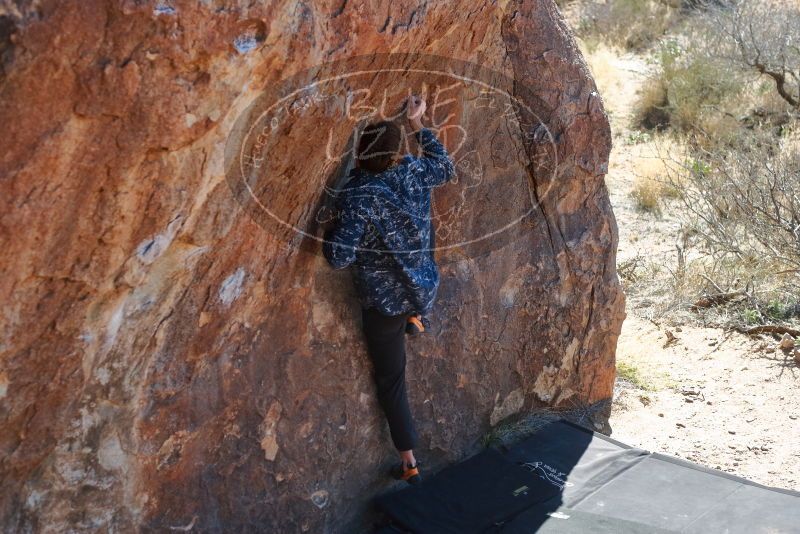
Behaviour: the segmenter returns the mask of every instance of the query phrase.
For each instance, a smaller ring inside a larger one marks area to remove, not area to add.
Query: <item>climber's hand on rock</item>
[[[421,118],[427,109],[426,101],[422,97],[415,95],[410,95],[406,102],[406,114],[414,129],[417,130],[422,128]]]
[[[416,95],[410,95],[407,100],[406,111],[407,109],[407,117],[411,120],[421,118],[425,111],[426,111],[427,105],[424,99]]]

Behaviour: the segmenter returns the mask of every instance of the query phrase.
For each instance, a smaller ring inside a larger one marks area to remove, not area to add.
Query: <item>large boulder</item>
[[[542,407],[595,406],[612,397],[615,346],[624,315],[624,298],[615,273],[616,227],[604,183],[611,138],[600,95],[553,0],[480,3],[339,0],[312,2],[180,1],[42,1],[0,3],[0,204],[0,297],[4,303],[0,320],[0,518],[4,532],[71,531],[357,532],[368,524],[370,497],[391,487],[383,475],[395,454],[375,395],[349,274],[329,268],[320,253],[320,214],[330,207],[325,192],[342,170],[350,133],[385,94],[391,110],[409,89],[442,99],[429,118],[457,160],[458,180],[434,191],[441,284],[430,333],[408,341],[408,391],[422,441],[418,454],[430,472],[476,450],[481,436],[500,421]]]

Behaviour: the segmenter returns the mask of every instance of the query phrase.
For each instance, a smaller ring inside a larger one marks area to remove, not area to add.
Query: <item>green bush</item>
[[[752,325],[761,323],[761,318],[759,312],[754,309],[747,308],[742,311],[742,319],[745,324]]]

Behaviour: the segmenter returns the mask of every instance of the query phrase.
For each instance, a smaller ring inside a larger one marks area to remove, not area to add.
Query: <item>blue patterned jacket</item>
[[[415,134],[423,150],[423,157],[405,156],[394,166],[379,174],[374,174],[355,168],[337,200],[338,225],[324,237],[323,251],[325,258],[336,269],[352,266],[353,279],[362,306],[366,308],[374,307],[387,316],[417,312],[425,315],[432,307],[439,283],[439,276],[432,252],[434,242],[431,224],[431,189],[447,182],[455,173],[453,161],[444,147],[430,130],[423,128]]]

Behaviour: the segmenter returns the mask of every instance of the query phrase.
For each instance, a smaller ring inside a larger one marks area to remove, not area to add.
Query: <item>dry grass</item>
[[[648,78],[640,90],[634,103],[632,115],[634,127],[639,127],[649,130],[663,130],[669,126],[670,122],[669,103],[665,86],[660,77],[656,76]]]
[[[627,79],[622,69],[625,61],[621,59],[625,51],[613,46],[601,43],[590,49],[586,45],[583,41],[579,40],[578,42],[599,92],[603,99],[604,107],[609,116],[613,131],[619,131],[627,127],[627,101],[630,97],[630,88],[626,86]]]
[[[691,255],[690,259],[679,260],[656,271],[648,269],[649,265],[641,267],[642,274],[637,277],[638,283],[626,283],[626,292],[631,296],[631,304],[645,302],[651,315],[669,323],[680,324],[702,324],[706,326],[729,326],[775,323],[797,323],[798,301],[795,292],[786,290],[791,286],[793,273],[776,274],[780,266],[753,257],[728,258],[721,262],[695,248],[681,253]],[[723,303],[706,308],[693,308],[694,304],[703,296],[720,294],[720,290],[724,292],[742,291],[743,295]]]
[[[651,178],[641,177],[636,177],[631,194],[636,206],[639,211],[661,215],[661,207],[659,201],[661,194],[659,184]]]
[[[682,198],[682,185],[669,176],[669,160],[661,156],[669,154],[672,159],[683,153],[681,147],[675,142],[666,137],[658,137],[636,147],[632,171],[635,177],[633,187],[630,193],[638,210],[655,214],[661,214],[662,206],[665,201]]]
[[[679,146],[662,143],[661,161],[644,164],[650,171],[638,170],[650,176],[647,189],[660,207],[667,204],[671,213],[679,218],[664,228],[661,240],[672,243],[672,250],[663,248],[656,254],[646,251],[619,263],[618,272],[627,296],[628,309],[638,315],[669,324],[701,324],[705,326],[733,327],[752,324],[782,323],[797,324],[800,319],[800,272],[756,249],[742,249],[741,254],[727,254],[704,237],[703,230],[704,220],[693,217],[685,208],[682,201],[691,199],[693,183],[686,180],[680,181],[684,197],[671,203],[662,189],[665,185],[654,178],[667,168],[667,183],[680,177],[671,174],[675,167],[683,168],[691,159],[686,157]],[[742,291],[741,296],[719,304],[699,309],[694,306],[703,296]],[[789,131],[782,145],[800,146],[800,138]],[[672,146],[673,157],[662,146]],[[628,239],[629,244],[637,240],[632,234]]]
[[[696,147],[711,151],[724,147],[736,146],[743,128],[754,128],[772,130],[776,133],[793,121],[789,104],[778,95],[773,80],[758,76],[750,66],[730,59],[737,49],[720,48],[720,43],[727,42],[720,29],[699,13],[685,19],[673,33],[660,41],[651,59],[658,67],[656,73],[643,83],[633,110],[633,125],[640,128],[660,130],[671,129],[687,136]]]
[[[780,151],[784,154],[795,154],[800,153],[800,124],[793,124],[793,125],[785,127],[783,131],[783,135],[780,142]]]
[[[643,376],[639,369],[636,365],[627,362],[617,361],[616,367],[617,373],[617,378],[626,382],[642,390],[651,390],[655,389]]]
[[[624,77],[620,75],[616,62],[623,51],[615,47],[602,43],[598,44],[590,50],[583,41],[579,41],[583,53],[599,91],[603,94],[619,94],[625,81]],[[616,99],[610,99],[606,106],[612,108],[616,103]]]
[[[510,447],[529,436],[537,432],[547,425],[560,419],[566,420],[592,430],[608,433],[607,419],[610,412],[610,401],[606,400],[590,405],[578,402],[573,402],[570,407],[557,409],[549,407],[543,407],[528,413],[502,421],[488,432],[481,440],[483,447]]]
[[[685,36],[681,39],[668,39],[661,43],[656,58],[659,70],[645,82],[634,105],[634,126],[650,129],[663,130],[669,127],[682,133],[697,134],[713,139],[728,140],[739,127],[737,119],[741,106],[740,94],[743,87],[742,78],[720,63],[703,55],[694,47],[684,43]]]
[[[609,43],[629,50],[642,51],[649,47],[666,33],[670,27],[674,25],[680,16],[679,9],[659,0],[607,0],[580,2],[577,30],[578,35],[585,40],[590,47],[602,42]]]

